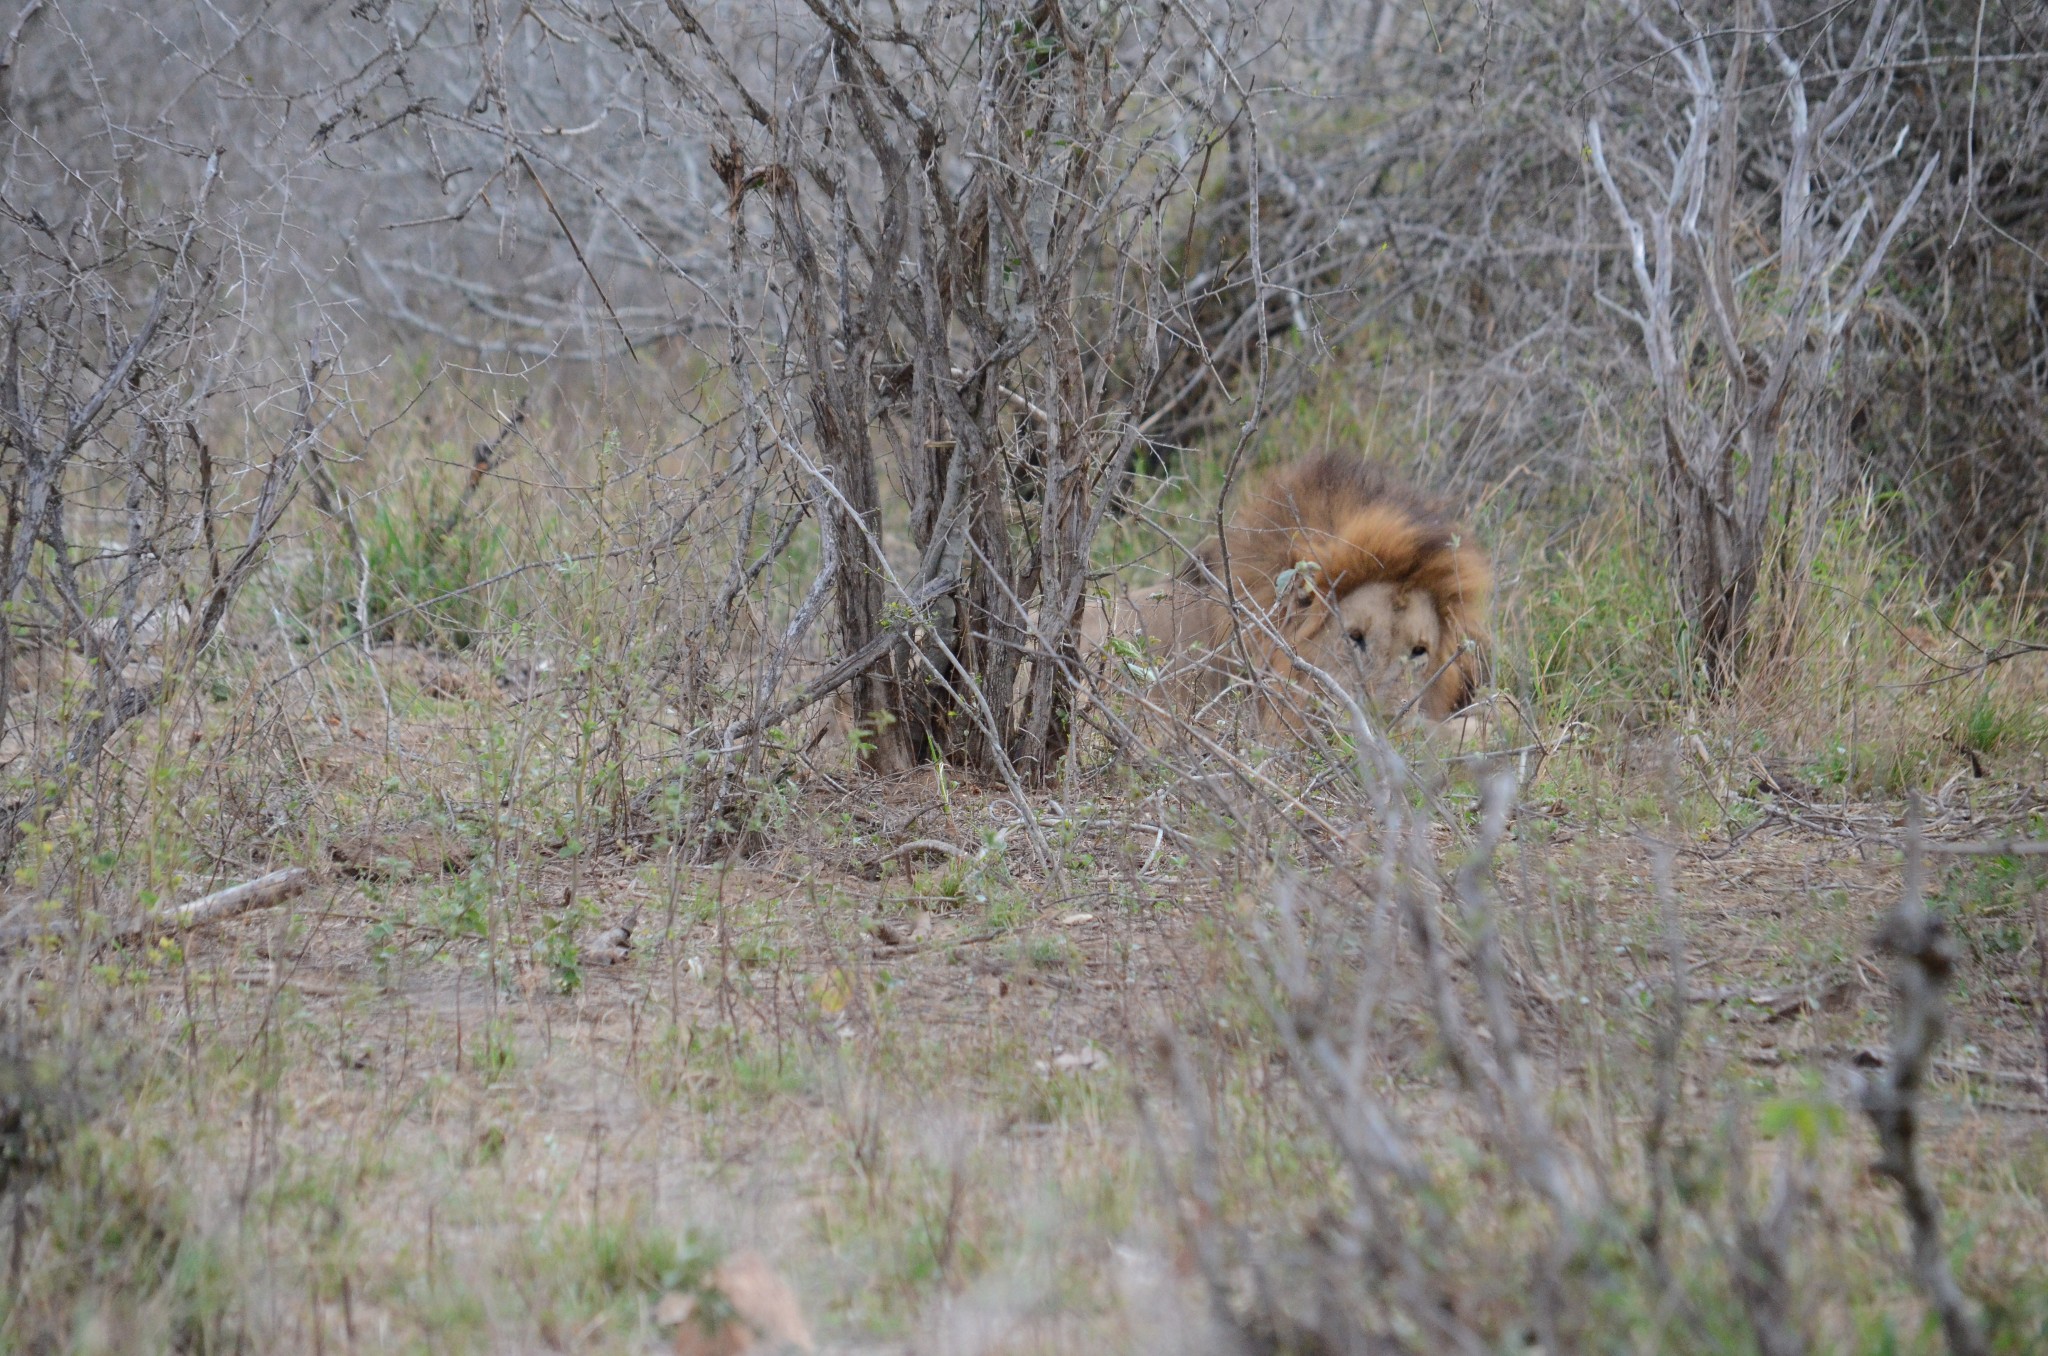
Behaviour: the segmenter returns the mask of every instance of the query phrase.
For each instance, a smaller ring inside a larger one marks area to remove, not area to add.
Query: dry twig
[[[1943,920],[1925,904],[1925,852],[1918,794],[1909,801],[1906,841],[1906,877],[1899,900],[1879,931],[1878,944],[1898,960],[1893,975],[1896,999],[1891,1056],[1883,1069],[1863,1079],[1862,1105],[1878,1135],[1881,1150],[1875,1169],[1896,1182],[1909,1231],[1914,1279],[1939,1318],[1953,1356],[1980,1356],[1989,1350],[1975,1315],[1953,1276],[1942,1239],[1940,1200],[1923,1176],[1917,1157],[1920,1091],[1946,1021],[1944,993],[1953,973],[1955,957]]]

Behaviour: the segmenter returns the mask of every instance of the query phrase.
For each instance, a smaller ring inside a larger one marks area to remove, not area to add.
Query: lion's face
[[[1434,678],[1438,680],[1456,656],[1434,598],[1428,593],[1381,582],[1363,585],[1347,592],[1333,608],[1318,599],[1319,624],[1295,643],[1303,658],[1348,683],[1367,708],[1389,718],[1405,709],[1439,718],[1450,713],[1436,709],[1443,701],[1426,701],[1421,694]]]

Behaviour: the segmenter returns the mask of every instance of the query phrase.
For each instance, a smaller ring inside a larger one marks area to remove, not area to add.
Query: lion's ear
[[[1298,614],[1311,608],[1319,599],[1318,583],[1319,569],[1316,562],[1304,560],[1280,572],[1274,579],[1276,602],[1291,614]]]

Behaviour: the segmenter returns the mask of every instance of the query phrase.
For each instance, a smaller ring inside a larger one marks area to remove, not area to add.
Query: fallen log
[[[313,873],[302,867],[290,867],[217,891],[180,905],[109,925],[104,938],[113,942],[151,933],[183,931],[230,919],[254,910],[275,906],[305,891],[313,881]],[[14,924],[0,929],[0,946],[31,940],[69,936],[77,929],[67,920]]]

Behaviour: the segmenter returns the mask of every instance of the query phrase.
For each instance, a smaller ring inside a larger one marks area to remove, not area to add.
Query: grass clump
[[[1950,718],[1948,737],[1960,750],[1988,756],[2027,751],[2038,751],[2048,740],[2048,719],[2038,705],[2016,700],[1994,690],[1980,689],[1972,694]]]
[[[199,1227],[195,1199],[162,1139],[131,1140],[108,1128],[93,1128],[73,1137],[36,1199],[34,1215],[46,1234],[15,1289],[0,1304],[0,1325],[14,1350],[227,1350],[236,1345],[240,1288],[225,1250]]]
[[[636,1217],[629,1217],[561,1228],[548,1238],[532,1261],[537,1277],[552,1277],[552,1286],[579,1310],[591,1315],[623,1302],[636,1306],[670,1292],[711,1295],[710,1277],[723,1255],[722,1247],[688,1230],[681,1235],[650,1227]]]
[[[1503,617],[1496,680],[1509,689],[1528,693],[1541,720],[1552,722],[1576,718],[1607,726],[1640,727],[1668,716],[1696,693],[1683,630],[1652,543],[1628,529],[1618,513],[1586,524],[1577,540],[1559,549],[1539,544],[1522,563],[1523,575],[1544,580],[1543,585],[1511,594]]]
[[[398,487],[362,496],[294,581],[293,600],[300,619],[310,627],[447,651],[467,650],[517,617],[510,595],[488,583],[505,570],[510,557],[505,536],[468,489],[452,491],[439,476],[423,475],[404,480]]]

